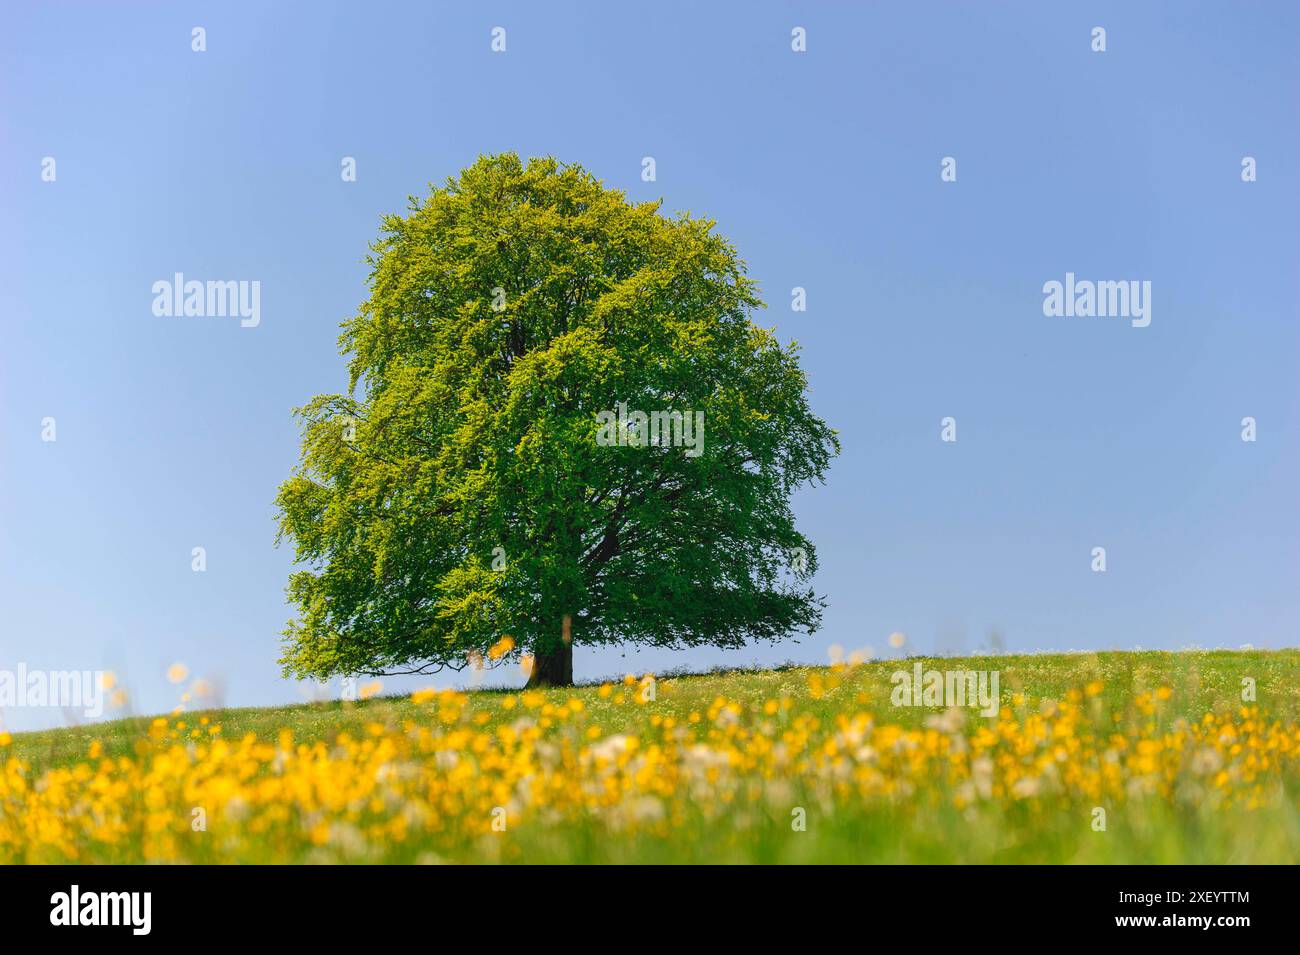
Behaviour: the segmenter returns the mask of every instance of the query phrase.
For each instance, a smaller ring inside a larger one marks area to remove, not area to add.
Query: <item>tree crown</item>
[[[293,676],[427,671],[491,657],[554,653],[565,643],[639,642],[663,646],[741,645],[748,639],[777,639],[818,626],[823,604],[806,585],[816,566],[815,548],[795,528],[788,498],[797,485],[822,478],[838,445],[836,434],[810,411],[795,345],[784,347],[749,318],[762,304],[734,249],[705,218],[661,216],[658,203],[632,204],[578,166],[506,155],[484,157],[400,216],[387,216],[371,254],[370,297],[343,327],[340,348],[350,359],[349,393],[319,396],[297,411],[303,426],[301,461],[277,495],[281,537],[292,540],[301,569],[291,574],[287,594],[300,613],[287,627],[282,665]]]

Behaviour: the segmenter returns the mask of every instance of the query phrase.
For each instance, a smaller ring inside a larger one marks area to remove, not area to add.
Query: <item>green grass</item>
[[[802,788],[791,797],[816,808],[807,832],[792,833],[787,810],[737,804],[745,824],[730,826],[726,814],[687,814],[667,838],[653,832],[612,833],[598,817],[517,828],[506,837],[468,840],[459,848],[430,847],[417,840],[360,853],[355,861],[701,862],[1034,862],[1169,863],[1295,862],[1300,856],[1300,782],[1292,771],[1280,778],[1281,798],[1251,811],[1147,799],[1114,807],[1105,834],[1088,827],[1088,802],[1067,798],[1053,802],[995,800],[962,809],[944,798],[865,805]],[[1255,680],[1259,711],[1266,721],[1300,725],[1300,650],[1277,651],[1135,652],[924,659],[934,669],[998,670],[1003,704],[1023,715],[1097,680],[1105,687],[1093,707],[1118,726],[1133,718],[1137,695],[1167,686],[1173,693],[1152,719],[1158,733],[1177,723],[1240,710],[1243,678]],[[617,733],[656,739],[655,721],[670,717],[682,725],[722,696],[757,714],[768,700],[789,698],[793,713],[808,713],[830,727],[840,715],[870,710],[879,722],[920,729],[938,710],[890,705],[891,673],[912,666],[912,659],[871,662],[834,675],[826,668],[799,667],[659,676],[656,701],[638,706],[632,699],[636,689],[619,685],[602,697],[598,683],[544,693],[550,703],[583,700],[585,725],[599,725],[604,738]],[[402,696],[347,702],[187,712],[183,718],[193,727],[203,715],[222,726],[222,738],[235,741],[249,733],[271,744],[288,727],[296,743],[331,742],[343,732],[360,738],[376,723],[396,732],[437,724],[437,707]],[[92,741],[99,741],[103,757],[133,756],[152,719],[143,716],[90,726],[14,735],[5,755],[29,762],[32,778],[49,769],[83,763]],[[254,840],[242,843],[238,861],[345,861],[348,856]],[[486,732],[519,718],[521,710],[502,707],[511,690],[471,691],[467,714],[486,714],[476,728]],[[809,691],[810,679],[835,684],[819,695]]]
[[[919,726],[934,710],[892,707],[889,703],[892,672],[910,668],[916,659],[938,669],[997,669],[1003,697],[1020,692],[1034,708],[1044,699],[1060,699],[1069,690],[1097,678],[1106,686],[1101,698],[1113,712],[1123,712],[1135,694],[1167,684],[1175,690],[1167,714],[1191,719],[1239,706],[1242,677],[1256,680],[1259,704],[1274,718],[1300,723],[1300,650],[1277,651],[1109,652],[1090,654],[1043,654],[988,657],[912,658],[878,661],[856,667],[841,691],[814,701],[807,692],[808,675],[829,672],[827,667],[788,666],[763,670],[720,670],[712,673],[660,675],[661,684],[671,684],[672,692],[660,697],[655,707],[613,706],[596,695],[601,681],[544,692],[549,701],[559,704],[573,696],[583,700],[608,732],[642,733],[654,714],[682,717],[706,708],[718,695],[755,705],[784,694],[795,697],[801,710],[829,719],[845,709],[859,708],[847,691],[866,692],[870,706],[890,721],[909,727]],[[339,701],[187,712],[191,723],[204,715],[221,724],[227,740],[249,733],[273,742],[283,727],[291,729],[297,742],[329,741],[344,731],[358,736],[372,722],[429,724],[431,713],[404,694],[353,702]],[[81,761],[93,739],[101,741],[106,756],[129,755],[154,716],[148,715],[76,727],[14,734],[10,754],[26,759],[37,769]],[[517,690],[497,688],[470,691],[471,700],[494,701]],[[495,705],[484,708],[492,715],[488,727],[513,717]]]

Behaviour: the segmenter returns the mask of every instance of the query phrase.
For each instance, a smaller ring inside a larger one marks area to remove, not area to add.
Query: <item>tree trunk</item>
[[[566,614],[563,619],[560,645],[547,651],[539,650],[534,655],[532,670],[525,688],[532,689],[547,687],[565,687],[573,685],[573,658],[571,632],[571,617]]]
[[[537,652],[534,657],[532,670],[525,688],[532,689],[546,687],[564,687],[573,685],[573,662],[572,643],[554,649],[549,653]]]

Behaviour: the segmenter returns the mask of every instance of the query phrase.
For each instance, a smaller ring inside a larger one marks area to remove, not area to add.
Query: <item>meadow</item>
[[[913,658],[691,675],[641,675],[563,690],[419,691],[408,696],[266,708],[187,711],[35,733],[0,735],[0,862],[372,863],[779,863],[1293,863],[1300,859],[1300,651],[1129,652],[922,659],[925,667],[998,671],[1001,708],[990,718],[970,708],[895,706],[891,673],[913,667]]]

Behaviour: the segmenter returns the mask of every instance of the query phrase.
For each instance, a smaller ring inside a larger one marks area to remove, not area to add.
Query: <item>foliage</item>
[[[788,500],[796,486],[821,479],[838,445],[834,433],[809,410],[795,346],[784,347],[749,317],[762,304],[735,251],[707,219],[661,216],[657,203],[631,204],[578,167],[506,154],[482,159],[402,216],[388,216],[372,253],[371,295],[339,339],[350,360],[350,394],[319,396],[299,411],[304,427],[301,464],[277,495],[282,537],[291,539],[305,568],[292,574],[287,592],[300,613],[286,631],[285,670],[299,676],[433,670],[481,659],[508,634],[518,655],[552,656],[574,645],[629,641],[671,647],[778,639],[817,627],[823,604],[806,585],[816,566],[815,548],[795,527]],[[672,446],[600,446],[597,415],[621,404],[633,410],[702,412],[706,428],[699,456]]]

